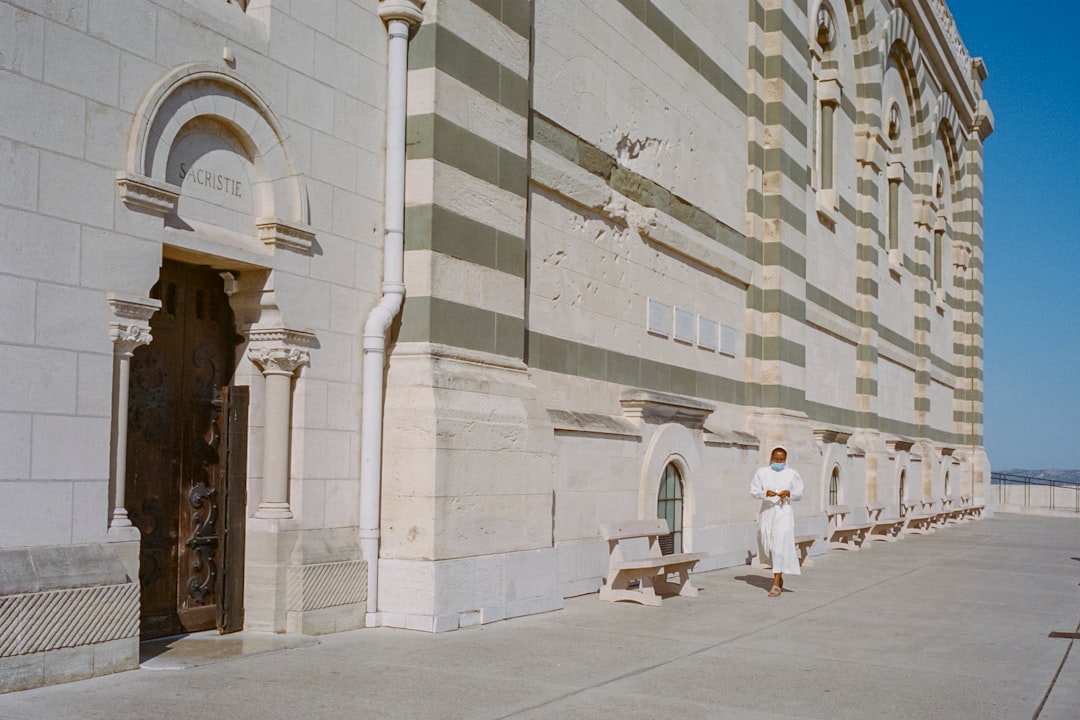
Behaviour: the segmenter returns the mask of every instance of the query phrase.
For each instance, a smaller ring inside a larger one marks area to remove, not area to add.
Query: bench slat
[[[614,540],[665,535],[669,535],[670,531],[666,519],[660,518],[656,519],[634,520],[600,524],[600,536],[607,540]]]
[[[617,567],[620,569],[636,569],[659,568],[697,562],[707,557],[707,553],[682,553],[680,554],[666,555],[638,560],[620,562]]]

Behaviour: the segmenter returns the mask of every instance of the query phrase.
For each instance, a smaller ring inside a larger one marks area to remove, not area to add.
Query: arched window
[[[944,481],[944,494],[949,497],[950,494],[950,478],[949,473],[950,472],[946,471]]]
[[[887,230],[888,250],[899,250],[900,244],[899,196],[901,183],[903,180],[903,171],[902,164],[898,162],[890,162],[888,177],[888,221]],[[894,103],[890,106],[887,132],[893,154],[898,156],[901,148],[902,130],[902,116],[898,105]]]
[[[838,492],[839,488],[840,472],[839,467],[834,467],[832,471],[829,485],[828,504],[831,505],[835,505],[839,504],[839,497]]]
[[[904,517],[906,512],[905,503],[905,495],[906,471],[902,471],[900,475],[899,484],[899,500],[900,516]]]
[[[675,463],[668,463],[664,469],[658,493],[657,517],[667,520],[671,534],[660,539],[662,554],[682,553],[683,517],[683,484],[680,472]]]
[[[835,116],[839,103],[839,85],[836,80],[835,69],[830,73],[823,73],[819,81],[818,93],[819,97],[819,118],[816,169],[819,189],[826,191],[834,189],[835,141]],[[837,42],[835,21],[830,8],[824,3],[818,7],[816,18],[816,52],[823,62],[835,66],[835,60],[831,56]]]
[[[943,262],[945,239],[945,215],[943,211],[939,218],[939,222],[935,224],[933,240],[932,274],[935,288],[942,288],[944,280],[944,269]],[[945,186],[944,174],[939,167],[935,183],[935,196],[938,207],[942,208],[944,202]]]

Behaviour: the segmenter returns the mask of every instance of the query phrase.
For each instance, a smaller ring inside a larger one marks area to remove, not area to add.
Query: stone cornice
[[[885,438],[885,443],[890,452],[909,452],[915,444],[915,441],[904,438]]]
[[[269,247],[293,250],[305,254],[311,253],[315,238],[315,233],[308,227],[299,223],[286,221],[279,218],[257,218],[256,223],[260,240]]]
[[[844,445],[848,442],[852,435],[851,431],[842,430],[838,428],[824,427],[813,428],[813,434],[818,444],[821,445],[834,443]]]
[[[652,423],[672,422],[682,424],[693,429],[701,429],[715,408],[709,403],[677,395],[639,389],[632,389],[623,392],[619,398],[625,416],[632,419],[637,419]]]
[[[121,201],[130,209],[139,210],[156,215],[163,216],[175,211],[181,190],[178,186],[158,181],[148,177],[127,172],[117,172],[116,179]]]
[[[312,348],[318,346],[316,336],[310,332],[279,327],[252,327],[247,332],[248,342],[253,343],[261,343],[294,346],[301,348]]]

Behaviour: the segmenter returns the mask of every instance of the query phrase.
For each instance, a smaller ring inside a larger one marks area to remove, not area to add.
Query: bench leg
[[[615,579],[610,578],[600,589],[599,594],[600,599],[610,601],[630,601],[649,606],[661,606],[662,598],[656,594],[654,587],[654,578],[657,576],[648,574],[632,577],[624,573],[620,573]],[[629,584],[635,579],[639,581],[639,589],[629,589]]]
[[[681,596],[697,597],[699,591],[690,582],[689,575],[689,571],[684,569],[677,572],[679,579],[676,583],[668,580],[669,575],[656,576],[654,583],[657,589],[664,593],[676,593]]]

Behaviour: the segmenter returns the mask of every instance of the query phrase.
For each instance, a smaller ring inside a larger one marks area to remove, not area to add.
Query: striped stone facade
[[[678,476],[682,549],[710,554],[701,570],[743,563],[756,546],[749,478],[775,444],[785,444],[808,489],[797,511],[799,533],[822,532],[831,499],[859,508],[962,493],[988,502],[989,464],[983,445],[982,144],[993,130],[981,61],[968,55],[944,0],[345,0],[316,3],[147,0],[120,11],[110,3],[1,2],[0,117],[0,296],[20,310],[0,321],[0,483],[0,660],[4,691],[135,667],[138,661],[140,558],[150,528],[124,500],[124,437],[144,428],[125,412],[124,379],[170,301],[153,289],[166,262],[214,269],[235,322],[236,367],[228,383],[251,398],[241,422],[243,553],[220,569],[241,600],[244,630],[316,634],[377,624],[436,632],[559,608],[564,597],[596,591],[608,566],[599,523],[657,516],[660,479]],[[365,322],[384,291],[388,87],[387,29],[395,21],[409,26],[405,147],[403,304],[387,330],[381,418],[378,528],[361,527]],[[378,563],[368,566],[363,543],[378,541]]]

